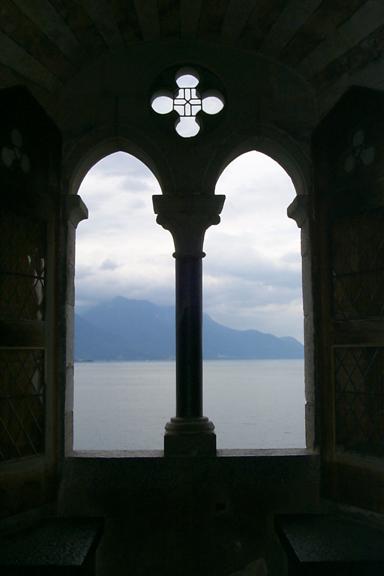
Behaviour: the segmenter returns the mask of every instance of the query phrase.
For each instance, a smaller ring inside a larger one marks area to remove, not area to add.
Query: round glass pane
[[[195,117],[181,117],[176,123],[175,128],[177,132],[181,137],[185,138],[189,138],[194,136],[198,134],[200,127]]]
[[[162,92],[164,93],[156,93],[153,97],[151,101],[151,106],[154,111],[160,114],[167,114],[171,112],[173,108],[173,99],[171,94]]]
[[[197,73],[193,70],[186,68],[182,68],[184,69],[180,69],[176,75],[176,82],[179,88],[193,88],[197,86],[199,82],[199,78]]]
[[[209,95],[207,96],[203,96],[202,103],[202,109],[205,113],[213,115],[216,114],[222,110],[224,106],[224,104],[223,100],[219,97],[215,95]]]

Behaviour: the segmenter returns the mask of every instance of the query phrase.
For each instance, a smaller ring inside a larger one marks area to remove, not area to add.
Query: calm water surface
[[[75,370],[74,430],[74,449],[79,450],[140,450],[163,449],[164,424],[175,414],[175,362],[140,362],[102,363],[76,363]],[[232,361],[223,360],[204,362],[204,412],[215,424],[218,448],[301,448],[305,446],[304,416],[304,366],[302,360],[266,360]]]

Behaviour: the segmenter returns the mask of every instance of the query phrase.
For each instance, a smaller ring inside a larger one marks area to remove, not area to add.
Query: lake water
[[[215,424],[218,449],[296,448],[305,448],[304,403],[304,369],[303,360],[266,360],[232,361],[223,360],[204,362],[204,412]],[[175,363],[165,362],[78,363],[75,367],[74,446],[75,450],[146,450],[163,449],[163,436],[165,423],[175,414]]]

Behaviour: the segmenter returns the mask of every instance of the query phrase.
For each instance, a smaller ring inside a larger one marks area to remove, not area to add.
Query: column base
[[[164,452],[165,456],[212,456],[216,455],[216,437],[213,424],[207,417],[191,418],[184,418],[174,417],[165,425],[164,448]]]

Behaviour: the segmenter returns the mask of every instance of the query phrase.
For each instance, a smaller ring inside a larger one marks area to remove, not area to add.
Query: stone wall
[[[269,574],[283,574],[284,558],[274,534],[273,519],[275,513],[313,511],[319,508],[319,458],[304,451],[287,452],[263,451],[248,454],[224,451],[215,458],[165,458],[155,454],[143,453],[139,456],[125,458],[121,455],[101,454],[97,457],[87,456],[67,458],[64,465],[59,507],[59,513],[65,515],[105,517],[105,532],[99,548],[97,568],[98,576],[134,574],[138,576],[152,574],[166,574],[191,576],[226,575],[243,569],[258,558],[265,558],[269,568]]]

